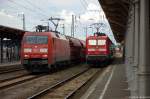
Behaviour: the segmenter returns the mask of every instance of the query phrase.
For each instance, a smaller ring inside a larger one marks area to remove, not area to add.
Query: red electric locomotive
[[[89,36],[86,40],[86,60],[88,64],[93,64],[97,65],[95,64],[100,64],[100,63],[104,62],[106,63],[110,61],[108,60],[111,60],[113,56],[113,50],[111,48],[112,43],[110,39],[105,34],[99,33],[95,33],[94,36]]]
[[[47,71],[48,70],[52,68],[55,63],[57,63],[68,62],[70,59],[70,53],[67,52],[70,52],[70,48],[69,41],[64,35],[56,34],[52,32],[36,32],[34,33],[28,32],[24,35],[22,43],[21,58],[22,63],[27,70],[33,72]]]
[[[70,37],[53,32],[28,32],[24,35],[22,43],[21,56],[21,61],[23,65],[26,69],[27,70],[31,72],[39,72],[48,71],[59,64],[59,65],[70,64],[71,62],[80,60],[81,56],[80,55],[82,49],[84,49],[80,42],[80,40]]]

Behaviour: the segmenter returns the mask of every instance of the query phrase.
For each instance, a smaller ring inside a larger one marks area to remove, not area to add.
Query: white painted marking
[[[100,76],[99,79],[98,79],[95,81],[94,82],[88,89],[86,92],[80,99],[88,99],[88,98],[94,91],[98,84],[98,83],[102,82],[103,79],[106,74],[107,73],[108,73],[111,67],[110,65]]]
[[[106,84],[105,85],[105,86],[99,98],[99,99],[103,99],[104,96],[107,90],[111,80],[116,66],[114,67],[113,68],[113,69],[109,78]]]

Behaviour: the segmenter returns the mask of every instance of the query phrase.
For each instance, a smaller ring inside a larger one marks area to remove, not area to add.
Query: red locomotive
[[[103,62],[106,63],[110,61],[113,57],[113,51],[111,47],[112,43],[110,39],[105,34],[101,33],[95,33],[94,36],[91,36],[87,37],[86,42],[86,60],[88,64],[99,64]]]
[[[82,59],[83,58],[81,54],[84,49],[85,51],[85,47],[83,47],[80,40],[67,36],[53,32],[26,32],[23,38],[21,52],[21,61],[23,65],[28,71],[33,72],[39,72],[48,71],[53,68],[56,67],[57,64],[68,64],[72,62],[73,61],[78,61]]]

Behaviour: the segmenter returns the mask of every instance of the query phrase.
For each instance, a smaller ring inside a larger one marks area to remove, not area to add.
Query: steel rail
[[[88,71],[89,70],[91,69],[89,68],[87,68],[87,69],[71,77],[65,79],[47,88],[37,93],[32,96],[27,98],[28,99],[36,99],[36,98],[41,96],[54,89],[62,85],[63,84],[64,84],[79,76],[84,73]]]
[[[30,74],[22,74],[22,75],[15,77],[8,78],[0,80],[0,84],[1,83],[12,80],[23,77],[28,75]]]
[[[25,70],[23,67],[21,68],[16,68],[12,69],[14,68],[6,70],[1,70],[0,73],[1,74],[9,73],[18,71]]]
[[[16,85],[24,83],[28,81],[30,81],[43,76],[43,74],[40,75],[36,76],[34,76],[30,75],[21,77],[21,78],[18,78],[8,81],[4,82],[1,83],[0,90],[8,88]],[[20,79],[23,78],[24,78],[24,79],[17,81],[18,80],[16,79]],[[12,81],[12,82],[13,83],[8,83],[10,82]],[[17,80],[15,81],[12,80]],[[28,78],[28,76],[29,76],[29,77]],[[2,84],[3,83],[3,86]],[[6,84],[5,85],[5,83],[6,83]]]
[[[93,77],[97,76],[98,72],[99,74],[99,69],[95,74],[88,79],[85,83],[78,88],[70,92],[64,99],[70,99],[77,91],[81,89],[81,87],[85,86]],[[101,69],[100,71],[102,71]]]

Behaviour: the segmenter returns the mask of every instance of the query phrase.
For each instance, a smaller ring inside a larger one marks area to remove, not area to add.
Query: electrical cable
[[[43,16],[41,17],[45,16],[43,13],[35,12],[36,11],[28,7],[26,7],[26,6],[16,2],[12,0],[7,0],[12,3],[25,9],[33,13],[36,13],[38,15]]]

